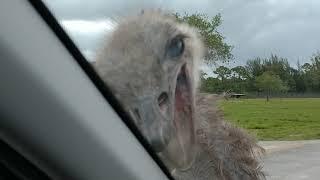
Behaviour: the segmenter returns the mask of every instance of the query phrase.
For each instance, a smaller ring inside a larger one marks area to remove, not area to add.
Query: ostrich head
[[[149,142],[160,155],[166,157],[167,160],[176,167],[185,168],[192,163],[195,155],[195,118],[194,114],[195,93],[198,75],[198,65],[203,53],[203,45],[195,30],[187,25],[176,22],[174,18],[159,12],[149,11],[151,12],[144,12],[137,16],[127,18],[119,24],[107,41],[105,46],[101,50],[96,62],[96,68],[99,74],[102,78],[110,87],[125,108],[132,116],[137,126]]]

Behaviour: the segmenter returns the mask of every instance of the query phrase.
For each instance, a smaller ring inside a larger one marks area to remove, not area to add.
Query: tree
[[[176,17],[178,21],[186,23],[194,27],[196,27],[203,38],[203,40],[206,46],[207,50],[205,57],[205,62],[210,65],[214,64],[217,60],[219,60],[223,62],[226,62],[234,58],[231,52],[233,48],[233,47],[225,42],[225,37],[217,30],[220,25],[221,25],[222,21],[221,15],[219,14],[211,18],[204,14],[198,14],[200,13],[190,15],[186,13],[183,15],[176,13],[175,16]]]
[[[214,93],[220,92],[224,91],[224,89],[223,85],[219,79],[211,77],[208,77],[205,81],[204,80],[202,85],[201,83],[201,92]]]
[[[319,71],[320,69],[320,52],[318,51],[317,53],[313,54],[311,58],[312,66],[314,70]]]
[[[245,67],[241,66],[237,66],[231,69],[231,70],[234,75],[237,76],[238,80],[243,79],[249,78],[248,77],[248,73]]]
[[[257,57],[256,58],[248,60],[246,64],[246,68],[249,73],[252,79],[253,78],[257,76],[260,76],[263,72],[263,67],[262,62],[263,60],[261,58]]]
[[[297,92],[301,93],[305,92],[307,88],[306,83],[304,76],[304,73],[300,65],[299,64],[297,65],[298,69],[294,69],[292,68],[291,72],[292,78],[295,83],[295,92]]]
[[[214,71],[213,72],[218,75],[218,78],[221,78],[222,82],[225,82],[225,78],[226,80],[231,74],[231,70],[228,68],[224,66],[220,66]]]
[[[303,67],[301,67],[304,72],[307,72],[311,70],[312,69],[312,65],[309,63],[305,63],[305,64],[301,66]]]
[[[305,81],[306,85],[306,89],[309,91],[315,92],[319,92],[320,88],[320,53],[318,52],[314,54],[313,54],[310,60],[311,61],[311,65],[310,63],[306,63],[301,67],[304,74],[303,79]]]
[[[269,99],[271,92],[276,92],[287,91],[288,87],[285,85],[284,84],[278,75],[275,75],[271,72],[264,72],[264,73],[256,78],[256,86],[261,90],[267,93],[267,101],[269,101]]]
[[[297,85],[301,85],[301,83],[296,82],[302,78],[297,76],[303,76],[295,71],[297,71],[297,70],[291,67],[287,59],[276,55],[274,54],[270,54],[272,55],[268,58],[260,58],[258,57],[248,61],[247,62],[246,68],[249,74],[250,80],[249,78],[250,83],[248,84],[251,84],[255,82],[255,78],[261,75],[265,72],[271,72],[276,75],[278,75],[283,82],[288,86],[290,92],[296,92],[297,89],[303,90],[303,87],[297,87]],[[252,86],[251,90],[257,90]]]

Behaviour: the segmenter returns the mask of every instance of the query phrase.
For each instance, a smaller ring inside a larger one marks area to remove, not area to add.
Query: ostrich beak
[[[195,141],[194,126],[194,117],[193,98],[190,78],[188,72],[189,72],[186,63],[177,70],[178,74],[174,74],[172,79],[175,79],[172,85],[174,89],[167,91],[173,93],[171,95],[166,92],[159,92],[152,94],[141,96],[137,99],[133,109],[131,111],[138,127],[142,132],[142,133],[149,143],[157,153],[160,153],[164,156],[176,166],[183,169],[189,166],[193,161],[195,156],[194,145]]]
[[[154,99],[154,96],[149,96],[142,99],[141,99],[137,109],[135,111],[135,115],[138,126],[142,132],[145,137],[156,152],[162,152],[167,146],[172,136],[174,129],[172,121],[170,121],[170,119],[163,115],[161,108],[157,102],[157,99]]]

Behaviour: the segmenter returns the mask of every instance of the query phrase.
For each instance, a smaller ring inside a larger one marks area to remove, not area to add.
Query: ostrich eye
[[[167,49],[167,54],[171,57],[173,58],[176,57],[180,56],[184,51],[184,42],[182,37],[177,37],[173,39],[172,39]]]

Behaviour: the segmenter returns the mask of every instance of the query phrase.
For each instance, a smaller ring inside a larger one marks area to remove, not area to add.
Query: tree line
[[[231,68],[224,66],[220,66],[213,70],[215,77],[206,77],[206,73],[202,71],[201,74],[201,85],[200,90],[204,92],[217,93],[229,91],[240,93],[253,92],[265,92],[267,95],[276,92],[293,92],[297,93],[314,92],[312,93],[320,92],[320,53],[316,52],[310,59],[310,63],[304,63],[302,66],[298,61],[295,69],[290,65],[287,58],[281,57],[276,55],[272,55],[267,58],[263,58],[257,57],[253,59],[249,59],[244,66],[238,66]]]

